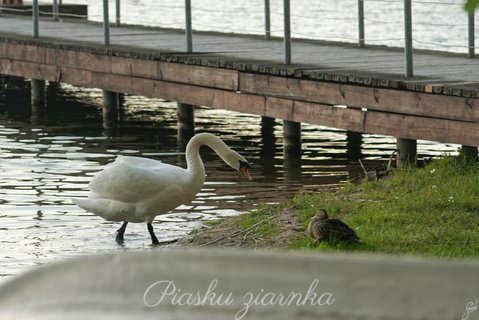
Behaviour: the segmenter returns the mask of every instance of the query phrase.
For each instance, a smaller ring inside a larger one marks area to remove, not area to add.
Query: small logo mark
[[[467,302],[465,308],[466,312],[462,315],[462,320],[466,320],[469,318],[470,314],[477,310],[479,306],[479,299],[475,299],[477,300]]]

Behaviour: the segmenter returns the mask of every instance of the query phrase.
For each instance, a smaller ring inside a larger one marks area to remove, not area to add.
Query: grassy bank
[[[298,195],[290,202],[281,206],[265,206],[252,212],[219,223],[211,227],[211,232],[219,228],[220,232],[198,242],[202,244],[232,246],[281,247],[291,249],[300,249],[330,251],[340,250],[377,252],[392,254],[415,254],[454,257],[479,256],[479,164],[460,157],[446,157],[420,169],[396,169],[385,179],[374,182],[364,182],[357,185],[349,184],[335,192],[326,192]],[[364,243],[355,245],[329,244],[317,244],[307,236],[304,230],[310,218],[320,208],[327,209],[331,218],[339,218],[354,228]],[[231,244],[223,241],[230,238]]]

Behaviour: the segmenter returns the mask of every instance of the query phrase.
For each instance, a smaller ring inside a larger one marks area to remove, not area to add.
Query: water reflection
[[[119,249],[114,242],[114,232],[120,225],[105,221],[72,205],[70,198],[86,196],[88,182],[94,174],[118,154],[142,156],[185,167],[184,146],[191,133],[178,131],[176,103],[125,95],[121,116],[122,121],[116,135],[105,134],[102,124],[101,91],[74,87],[63,84],[49,87],[47,91],[47,107],[40,113],[32,112],[30,105],[30,90],[28,82],[16,79],[2,82],[0,92],[0,227],[3,235],[0,239],[0,277],[15,274],[31,266],[73,255],[121,250],[151,250],[144,225],[132,224],[125,235],[125,248]],[[250,183],[228,167],[208,148],[201,148],[207,174],[205,186],[192,203],[180,207],[168,215],[157,217],[155,228],[159,241],[167,241],[184,236],[204,221],[239,214],[263,202],[274,203],[285,201],[297,192],[323,189],[337,186],[361,171],[354,159],[361,156],[367,165],[381,159],[388,159],[396,141],[389,137],[370,135],[360,136],[342,131],[304,124],[302,128],[303,136],[302,159],[283,161],[281,121],[197,106],[195,113],[196,132],[209,132],[220,135],[230,146],[241,153],[253,164],[251,171],[254,180]],[[455,152],[457,147],[420,142],[418,150],[421,155],[437,155],[446,151]]]

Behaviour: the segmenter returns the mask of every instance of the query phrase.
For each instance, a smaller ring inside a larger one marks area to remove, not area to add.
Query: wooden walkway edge
[[[60,29],[52,22],[41,21],[49,30],[44,37],[36,39],[26,35],[24,19],[1,17],[0,24],[10,21],[22,27],[16,33],[10,28],[0,33],[0,74],[12,75],[98,88],[115,92],[122,92],[166,99],[188,104],[220,108],[297,122],[304,122],[360,132],[390,135],[401,138],[421,139],[474,146],[479,146],[479,60],[466,58],[451,54],[417,53],[417,59],[436,71],[416,72],[419,76],[406,80],[397,70],[396,61],[400,55],[396,50],[380,48],[360,49],[347,45],[326,45],[309,41],[298,42],[297,48],[309,56],[312,45],[319,52],[307,61],[299,59],[299,64],[285,65],[278,61],[277,47],[280,41],[268,41],[252,37],[210,34],[197,34],[199,52],[188,54],[180,51],[184,37],[179,31],[127,27],[116,29],[118,39],[112,46],[103,46],[98,38],[99,25],[87,23],[65,22]],[[325,64],[314,64],[322,59],[320,50],[334,52],[345,55],[339,61],[325,60]],[[153,37],[164,38],[164,48],[153,48]],[[230,42],[222,52],[218,46],[236,39],[238,49],[232,51]],[[372,55],[367,62],[361,55],[355,59],[350,55],[358,53]],[[352,68],[362,62],[367,65],[368,70]],[[382,56],[381,63],[373,61],[375,56]],[[333,65],[342,61],[345,70]],[[393,73],[381,73],[388,66]],[[73,41],[76,31],[78,37]]]

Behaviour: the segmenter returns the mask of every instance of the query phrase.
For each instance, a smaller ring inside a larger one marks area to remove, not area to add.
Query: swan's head
[[[249,173],[249,168],[250,166],[248,162],[246,161],[241,161],[240,159],[239,164],[239,170],[248,180],[252,180],[252,178]]]
[[[237,170],[243,174],[248,180],[252,180],[252,178],[249,173],[250,164],[240,155],[236,152],[232,150],[226,156],[222,157],[225,162],[234,169]]]

